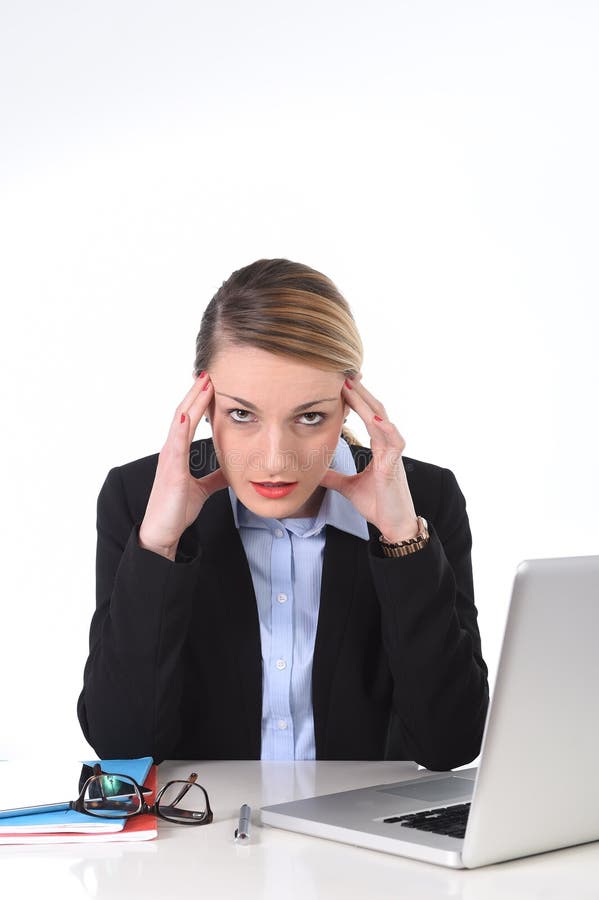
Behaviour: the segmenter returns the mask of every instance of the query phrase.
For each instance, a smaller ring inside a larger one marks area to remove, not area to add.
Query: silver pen
[[[240,809],[239,820],[238,826],[235,830],[235,842],[241,842],[248,841],[250,838],[251,807],[247,804],[243,804]]]

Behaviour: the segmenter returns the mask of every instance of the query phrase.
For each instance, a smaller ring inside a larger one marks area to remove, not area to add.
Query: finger
[[[229,486],[224,471],[220,467],[214,471],[195,481],[197,486],[208,497],[217,491],[227,488]]]
[[[208,374],[202,380],[202,386],[200,390],[193,395],[191,402],[187,408],[181,411],[187,413],[190,419],[194,434],[199,422],[209,406],[214,396],[214,390],[212,382]]]
[[[382,403],[369,392],[360,381],[359,383],[352,382],[352,389],[356,391],[357,395],[361,396],[371,407],[376,415],[378,415],[384,419],[388,418],[385,408]]]
[[[209,403],[212,395],[211,382],[208,376],[205,374],[198,378],[182,402],[176,409],[159,462],[162,467],[167,466],[180,474],[188,473],[190,448],[199,420]]]
[[[159,454],[158,469],[162,471],[166,470],[170,473],[183,476],[189,474],[189,456],[191,440],[190,433],[190,418],[177,407],[170,426],[166,441]]]
[[[201,372],[195,379],[194,383],[178,406],[177,409],[181,412],[187,412],[191,404],[198,394],[202,391],[207,379],[209,377],[206,372]]]
[[[358,476],[348,476],[330,468],[326,470],[320,481],[320,486],[334,490],[345,496],[349,490],[353,482]]]
[[[374,417],[377,415],[379,420],[386,420],[386,413],[382,404],[376,402],[375,408],[362,394],[359,388],[348,388],[346,381],[343,388],[342,395],[344,399],[353,410],[358,414],[365,424],[371,437],[378,433],[372,430],[372,426],[377,424]]]
[[[405,440],[396,427],[387,417],[384,406],[374,398],[370,401],[362,395],[370,393],[363,389],[348,389],[345,384],[343,397],[362,419],[371,438],[384,443],[402,453],[405,446]],[[378,410],[374,411],[373,406]]]

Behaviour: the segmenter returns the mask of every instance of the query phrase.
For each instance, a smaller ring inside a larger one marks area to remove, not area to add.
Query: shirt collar
[[[275,524],[282,524],[299,537],[309,537],[320,532],[325,525],[330,524],[338,529],[366,540],[370,539],[366,520],[355,508],[349,500],[335,490],[327,489],[318,513],[315,518],[295,519],[277,519],[258,516],[247,508],[237,497],[232,488],[228,487],[231,506],[236,527],[272,528]],[[344,438],[340,436],[330,468],[345,475],[356,475],[357,471],[351,450]]]

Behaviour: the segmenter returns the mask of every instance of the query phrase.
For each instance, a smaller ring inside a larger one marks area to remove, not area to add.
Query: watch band
[[[430,538],[427,521],[421,516],[417,517],[419,529],[417,537],[396,543],[391,543],[386,540],[382,534],[379,537],[380,546],[385,557],[403,557],[414,553],[424,548],[428,543]]]

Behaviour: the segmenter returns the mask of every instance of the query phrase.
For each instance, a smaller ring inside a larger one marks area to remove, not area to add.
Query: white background
[[[598,6],[581,0],[406,0],[347,0],[168,2],[23,0],[3,5],[0,32],[2,395],[1,536],[2,570],[0,757],[49,752],[88,753],[75,716],[94,601],[95,503],[108,468],[160,450],[176,405],[190,387],[195,338],[204,307],[229,272],[258,258],[283,256],[304,262],[331,276],[352,305],[365,345],[364,384],[381,400],[407,441],[406,454],[452,468],[466,497],[474,536],[473,563],[483,645],[493,681],[513,574],[522,558],[599,552],[597,386],[598,106]],[[353,414],[348,423],[365,441],[366,430]]]

